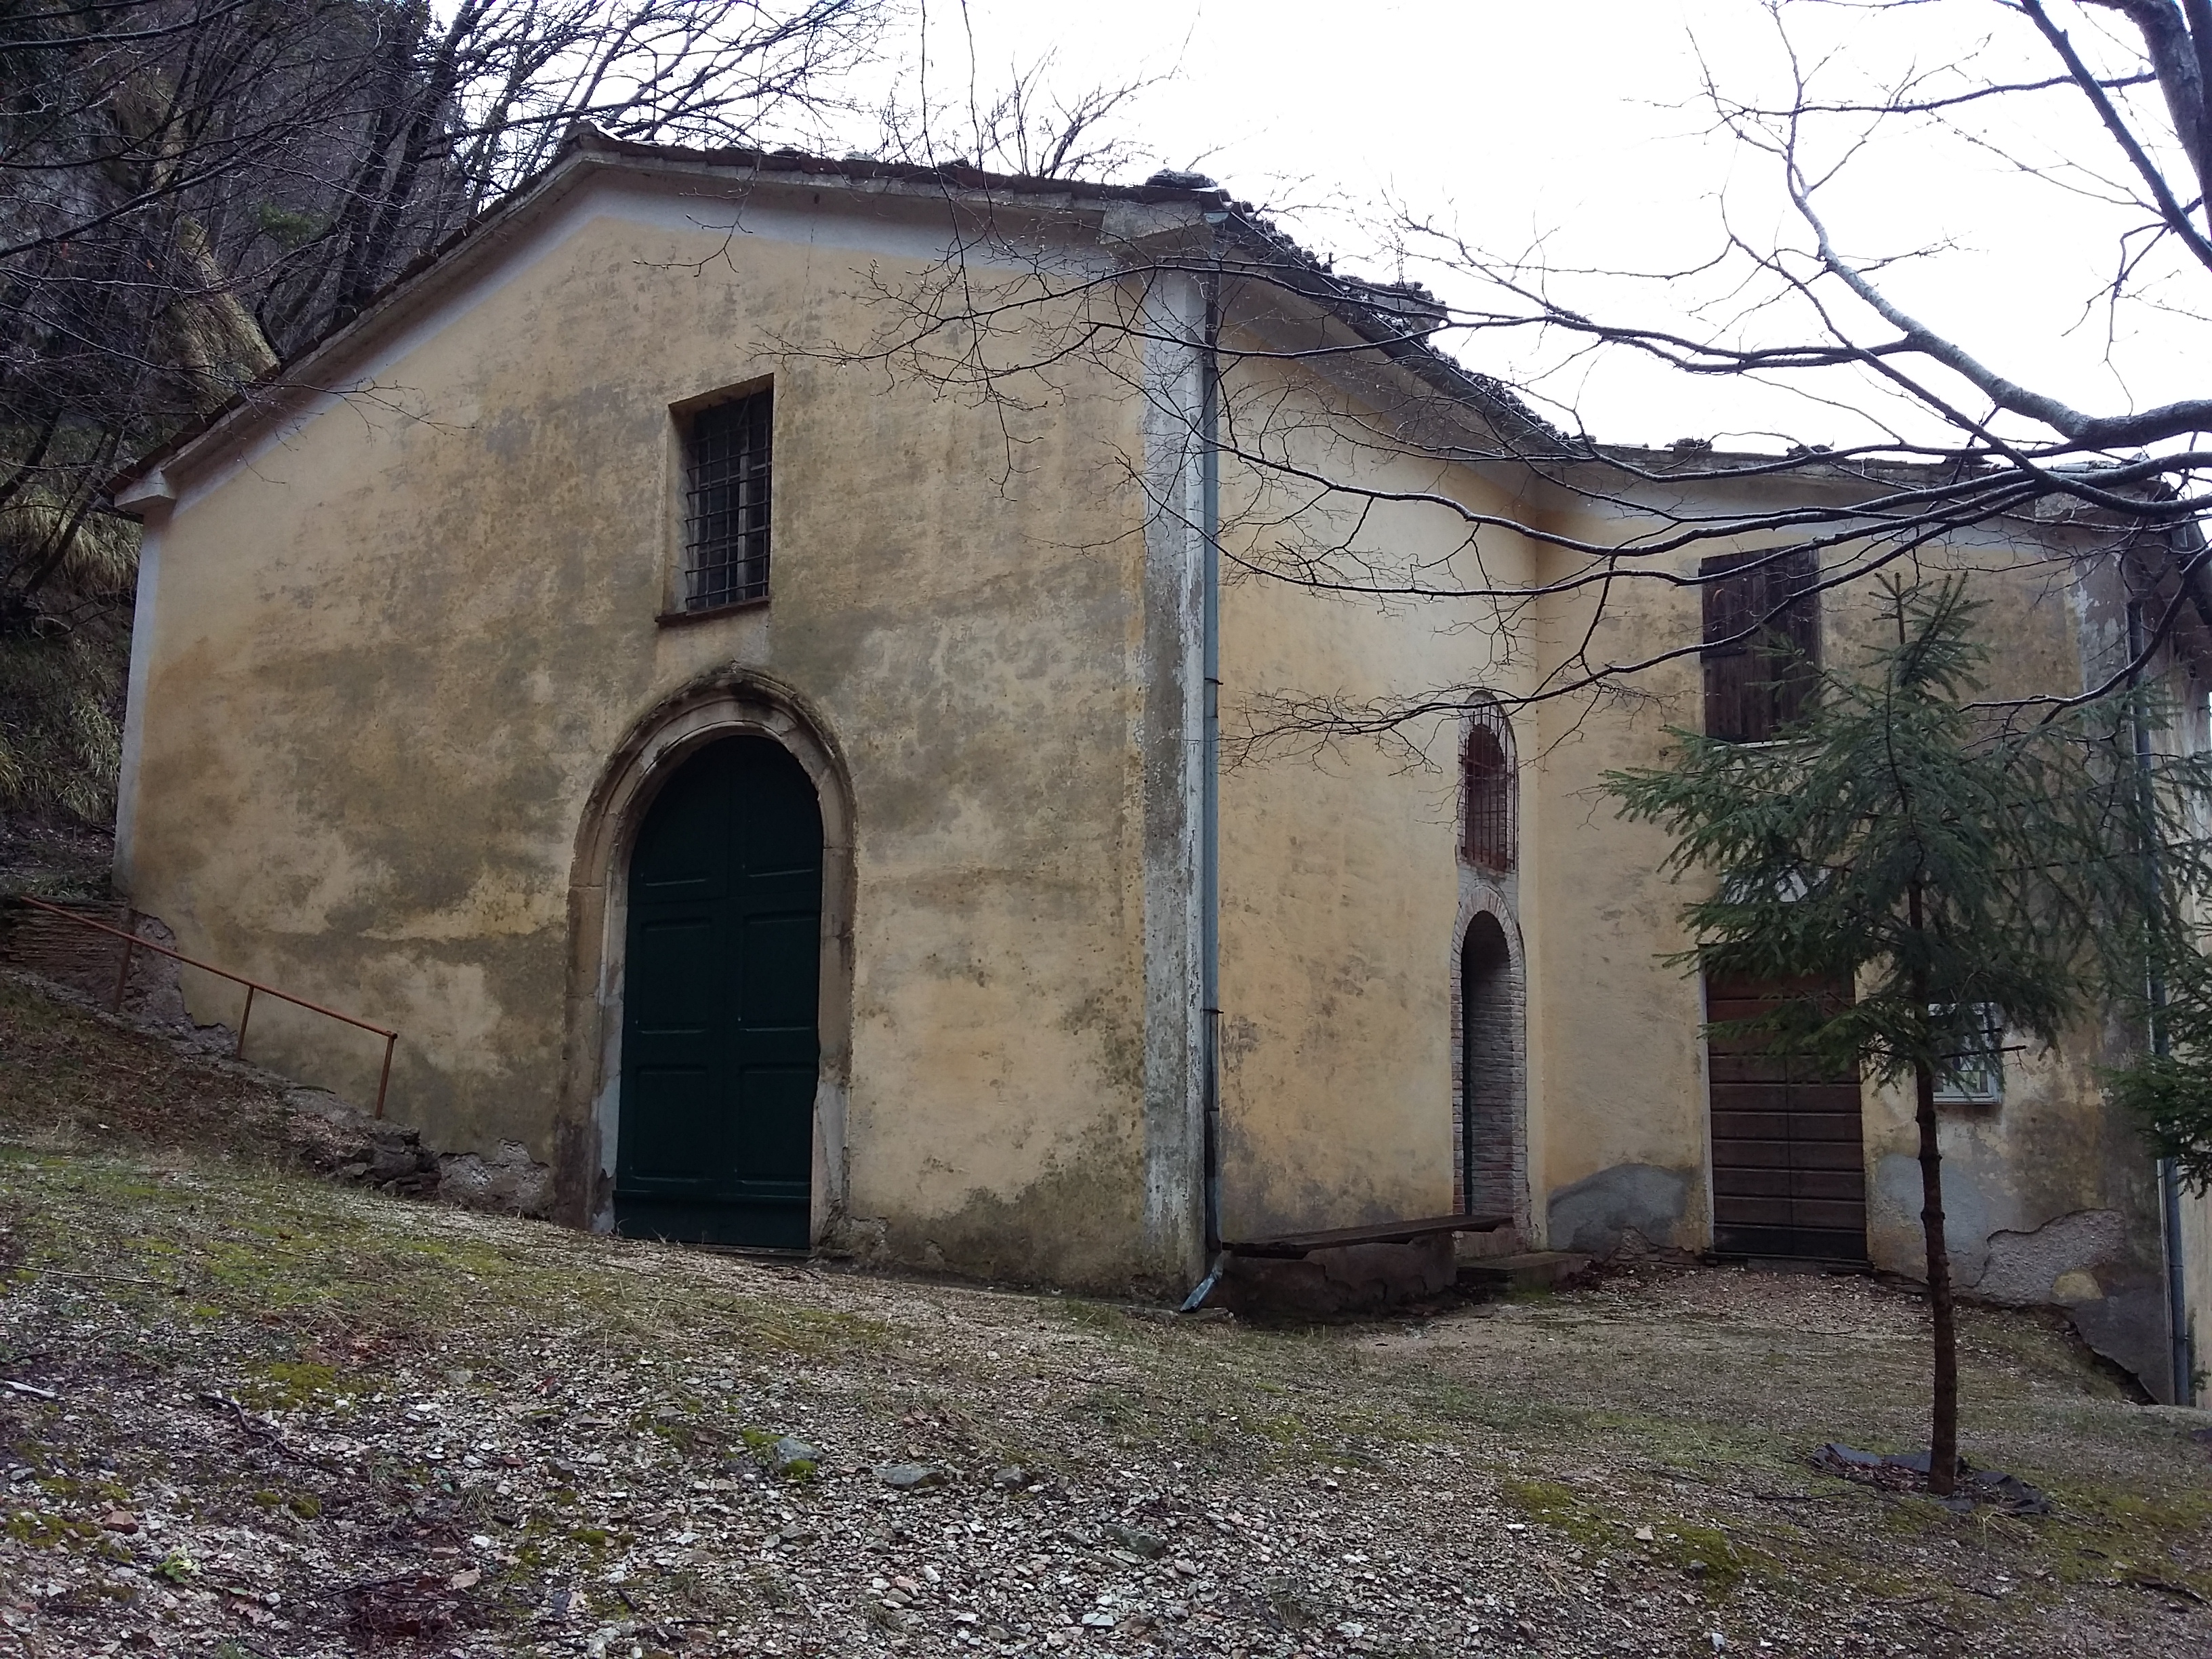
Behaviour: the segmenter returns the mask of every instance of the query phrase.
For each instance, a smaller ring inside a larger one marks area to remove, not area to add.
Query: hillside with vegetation
[[[544,167],[579,119],[629,138],[736,143],[806,127],[847,68],[867,56],[885,15],[881,0],[471,0],[437,8],[413,0],[58,0],[54,4],[0,4],[0,819],[100,826],[111,818],[139,532],[108,495],[118,469],[250,389],[258,376],[354,315],[402,271]]]
[[[1820,1474],[1809,1460],[1825,1441],[1905,1449],[1922,1432],[1923,1302],[1875,1279],[1645,1266],[1567,1292],[1449,1306],[1385,1324],[1277,1329],[1029,1291],[907,1280],[583,1235],[316,1180],[284,1153],[276,1080],[175,1048],[19,979],[0,982],[0,1620],[26,1659],[130,1651],[199,1656],[1103,1653],[1265,1656],[1374,1654],[2202,1655],[2212,1643],[2212,1415],[2140,1405],[2050,1319],[1969,1307],[1960,1323],[1965,1450],[2040,1489],[2050,1511],[1939,1502]]]

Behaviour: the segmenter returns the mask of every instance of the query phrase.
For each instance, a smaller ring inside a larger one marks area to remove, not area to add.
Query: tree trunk
[[[1946,1236],[1938,1121],[1935,1099],[1935,1072],[1931,1062],[1923,1056],[1914,1062],[1914,1079],[1923,1189],[1922,1215],[1933,1335],[1931,1437],[1929,1473],[1929,1491],[1941,1498],[1953,1495],[1957,1471],[1957,1369],[1954,1316]],[[1925,937],[1924,882],[1916,874],[1908,886],[1908,921],[1917,941]],[[1910,978],[1916,1006],[1923,1016],[1930,1011],[1925,957],[1917,957]],[[1905,635],[1902,611],[1899,619],[1900,644]]]
[[[1954,1492],[1958,1462],[1957,1443],[1958,1378],[1954,1304],[1948,1256],[1933,1069],[1923,1061],[1914,1067],[1923,1203],[1922,1212],[1933,1329],[1933,1398],[1929,1488],[1934,1495],[1947,1497]]]

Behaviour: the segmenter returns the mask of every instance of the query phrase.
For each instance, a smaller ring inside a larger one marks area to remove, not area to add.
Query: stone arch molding
[[[811,1236],[817,1241],[836,1227],[846,1211],[846,1122],[850,1078],[853,967],[854,814],[848,771],[825,725],[793,689],[759,672],[724,671],[684,688],[638,720],[612,755],[582,814],[571,866],[562,1079],[556,1170],[561,1219],[604,1231],[611,1226],[612,1175],[619,1121],[629,862],[638,830],[659,788],[693,753],[716,739],[741,735],[768,737],[794,757],[817,787],[824,837],[818,1028],[822,1050],[815,1104]]]
[[[1510,1097],[1514,1108],[1512,1159],[1515,1222],[1526,1237],[1530,1226],[1531,1207],[1528,1185],[1528,1079],[1525,952],[1510,895],[1499,881],[1462,863],[1460,868],[1460,893],[1450,949],[1451,1132],[1455,1201],[1463,1205],[1468,1198],[1462,1185],[1466,1163],[1465,1128],[1468,1057],[1465,1052],[1466,1011],[1463,1006],[1464,949],[1470,927],[1478,915],[1488,915],[1497,921],[1505,941],[1510,1012]]]
[[[1478,915],[1492,915],[1506,940],[1506,987],[1510,1000],[1510,1100],[1513,1103],[1513,1218],[1525,1237],[1531,1220],[1528,1182],[1528,974],[1516,914],[1520,885],[1520,848],[1516,847],[1504,872],[1468,863],[1467,781],[1463,763],[1453,770],[1453,841],[1460,871],[1460,909],[1451,923],[1451,1184],[1455,1204],[1469,1201],[1463,1178],[1467,1164],[1467,1011],[1462,1005],[1467,931]],[[1463,755],[1477,723],[1498,732],[1517,795],[1521,759],[1513,739],[1513,723],[1497,702],[1486,699],[1460,720],[1457,751]],[[1509,813],[1511,837],[1521,836],[1517,803]]]

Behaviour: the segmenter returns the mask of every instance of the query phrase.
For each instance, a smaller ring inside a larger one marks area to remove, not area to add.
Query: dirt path
[[[2192,1435],[2212,1418],[2130,1404],[2057,1330],[2022,1316],[1971,1312],[1965,1328],[1968,1455],[2046,1489],[2050,1516],[1959,1514],[1814,1474],[1805,1455],[1824,1439],[1903,1448],[1920,1425],[1920,1308],[1869,1281],[1705,1270],[1614,1279],[1600,1288],[1382,1327],[1272,1332],[1049,1296],[878,1279],[614,1241],[380,1196],[157,1144],[143,1089],[184,1102],[195,1077],[108,1033],[46,1026],[0,1003],[0,1654],[214,1656],[1053,1652],[1179,1655],[2201,1655],[2212,1650],[2212,1461]]]

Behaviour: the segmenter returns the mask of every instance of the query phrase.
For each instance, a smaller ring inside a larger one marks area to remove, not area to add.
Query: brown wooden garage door
[[[1809,1060],[1763,1053],[1759,1041],[1740,1038],[1709,1040],[1709,1060],[1715,1248],[1719,1254],[1865,1261],[1865,1186],[1859,1080],[1854,1073],[1823,1073]],[[1778,983],[1713,978],[1707,982],[1707,1018],[1715,1022],[1755,1017],[1785,993]],[[1831,988],[1831,994],[1848,1001],[1849,988]]]

